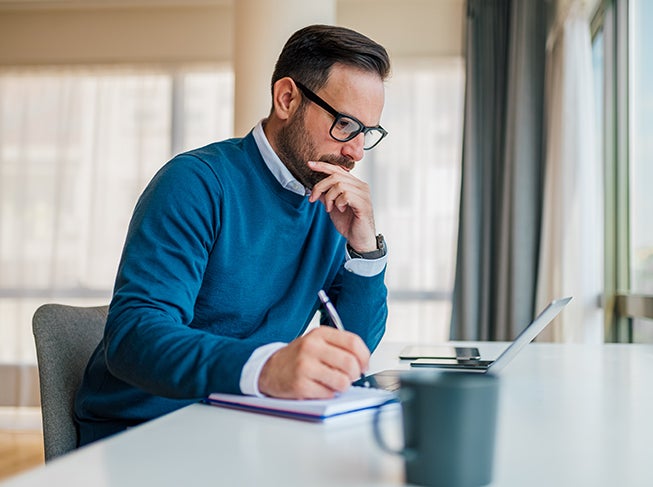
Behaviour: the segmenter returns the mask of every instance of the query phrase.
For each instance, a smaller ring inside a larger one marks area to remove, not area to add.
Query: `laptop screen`
[[[557,315],[562,309],[572,298],[568,297],[552,301],[535,319],[528,327],[524,329],[510,345],[502,353],[493,363],[489,368],[489,372],[496,373],[512,360],[524,346],[531,342]]]

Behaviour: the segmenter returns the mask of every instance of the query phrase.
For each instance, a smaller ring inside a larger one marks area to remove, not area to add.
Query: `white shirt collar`
[[[253,130],[253,136],[257,146],[267,167],[283,188],[302,196],[309,194],[311,192],[307,189],[293,176],[274,151],[268,141],[263,129],[263,119],[257,123]]]

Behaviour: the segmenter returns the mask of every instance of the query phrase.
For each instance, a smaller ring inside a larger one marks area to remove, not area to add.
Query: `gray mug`
[[[373,424],[376,441],[385,451],[404,456],[406,483],[428,486],[473,487],[489,484],[492,480],[498,404],[498,379],[495,375],[458,372],[433,371],[409,371],[401,376],[400,398],[402,407],[404,447],[398,450],[388,446],[379,429],[379,416],[382,409],[377,409]]]

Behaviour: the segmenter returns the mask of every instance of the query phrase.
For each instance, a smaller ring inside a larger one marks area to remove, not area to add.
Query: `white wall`
[[[233,0],[193,1],[156,0],[127,2],[118,0],[42,0],[0,1],[0,65],[19,65],[135,62],[140,63],[230,62],[233,50]],[[362,31],[385,46],[392,57],[458,56],[463,54],[465,1],[461,0],[337,0],[337,20],[339,24]]]

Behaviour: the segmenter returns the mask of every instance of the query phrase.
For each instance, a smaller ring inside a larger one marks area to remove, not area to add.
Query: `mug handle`
[[[396,399],[391,399],[378,406],[373,417],[373,431],[375,439],[380,448],[388,453],[402,456],[407,460],[414,459],[417,455],[417,451],[412,448],[405,448],[395,449],[388,445],[381,433],[379,426],[381,412],[384,406],[396,403]],[[400,391],[399,394],[400,402],[404,403],[412,399],[413,394],[406,391]]]

